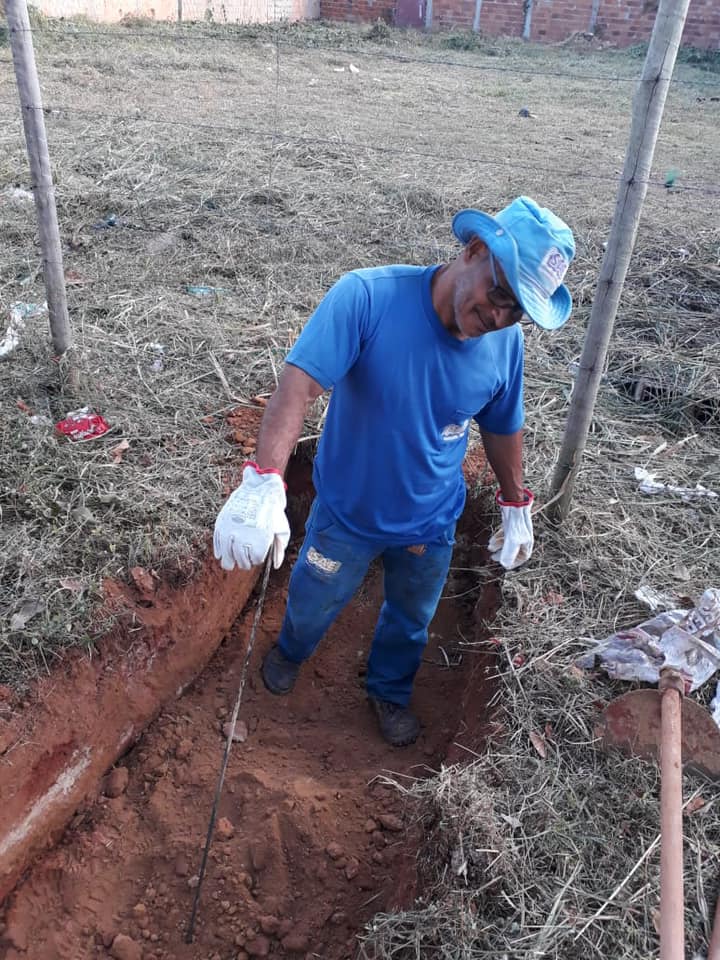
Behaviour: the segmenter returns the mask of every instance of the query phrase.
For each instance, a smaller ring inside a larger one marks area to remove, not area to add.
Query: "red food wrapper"
[[[64,419],[55,424],[56,430],[74,441],[88,440],[98,438],[107,432],[110,428],[106,420],[100,415],[91,411],[87,406],[78,410],[69,412]]]

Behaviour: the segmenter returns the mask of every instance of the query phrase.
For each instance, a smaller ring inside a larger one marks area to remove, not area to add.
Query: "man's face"
[[[457,262],[457,272],[453,298],[454,322],[451,332],[460,339],[475,338],[511,326],[522,318],[522,310],[510,288],[499,264],[482,241],[475,238],[466,247],[461,258]]]

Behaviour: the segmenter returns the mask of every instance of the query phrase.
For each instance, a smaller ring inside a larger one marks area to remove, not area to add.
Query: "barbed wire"
[[[639,83],[639,75],[625,76],[617,74],[591,74],[512,67],[495,64],[480,64],[439,57],[413,57],[406,54],[374,49],[368,50],[352,47],[312,45],[280,38],[277,43],[290,49],[314,52],[324,52],[354,56],[371,57],[405,64],[414,63],[431,66],[436,65],[476,71],[510,74],[522,76],[562,78],[583,81],[597,81],[625,83]],[[41,35],[67,38],[82,37],[113,40],[128,38],[140,38],[159,43],[169,41],[198,42],[213,41],[241,43],[254,43],[260,38],[256,35],[209,33],[182,34],[184,27],[175,27],[174,32],[152,35],[147,32],[124,29],[116,31],[69,29],[62,31],[44,27]],[[695,79],[686,79],[672,76],[670,84],[720,88],[720,81]]]
[[[141,247],[127,248],[126,238],[134,235],[139,243],[174,234],[179,238],[182,230],[190,224],[199,230],[221,228],[235,219],[242,227],[242,236],[260,242],[267,240],[269,246],[278,239],[277,226],[282,225],[283,243],[306,238],[335,244],[346,239],[359,240],[355,226],[341,218],[330,226],[316,221],[306,222],[301,215],[289,216],[286,210],[262,207],[262,214],[254,204],[253,198],[263,191],[262,187],[251,190],[245,202],[208,206],[202,200],[179,210],[175,207],[165,222],[154,224],[143,222],[131,212],[116,211],[117,220],[114,226],[88,221],[80,226],[75,221],[73,235],[88,237],[87,248],[98,251],[118,249],[113,243],[122,243],[125,250],[134,256],[145,256]],[[103,290],[123,285],[152,284],[186,294],[193,299],[207,304],[247,293],[244,286],[235,288],[236,284],[246,282],[237,276],[228,276],[216,268],[230,269],[226,263],[210,264],[204,261],[186,275],[181,275],[182,264],[178,264],[178,272],[170,273],[171,262],[166,263],[161,270],[130,268],[126,272],[115,261],[104,271],[100,270],[97,263],[74,263],[81,275],[75,279],[76,285],[90,293],[96,287]],[[443,239],[414,231],[414,217],[401,215],[393,220],[397,238],[408,256],[418,257],[417,250],[424,250],[423,258],[436,263],[458,246],[450,227],[451,213],[447,214],[447,233]],[[4,275],[0,290],[18,285],[20,279],[42,282],[42,255],[34,245],[34,237],[28,235],[28,248],[12,259],[0,262],[0,270]],[[386,208],[378,219],[376,232],[383,232],[394,212]],[[587,256],[601,258],[601,244],[596,240],[588,249]],[[197,293],[185,288],[196,284],[209,285],[209,290]],[[680,265],[688,252],[679,249],[676,253]],[[375,231],[367,234],[367,241],[374,241]],[[15,271],[15,280],[8,279],[8,271]],[[196,221],[199,215],[207,217],[201,224]],[[268,253],[268,263],[275,263],[275,258]],[[63,224],[62,197],[59,216]],[[422,212],[417,212],[417,220],[423,220]]]
[[[222,115],[223,111],[217,111],[218,97],[206,97],[199,95],[193,89],[192,94],[193,106],[205,105],[216,108],[215,111],[218,115]],[[401,128],[418,132],[418,121],[404,120],[397,118],[393,118],[393,129]],[[437,136],[445,131],[450,132],[456,131],[452,122],[444,126],[440,120],[433,117],[433,134]],[[368,126],[370,121],[384,122],[384,116],[367,113],[363,119],[364,126]],[[51,115],[53,110],[60,111],[69,111],[77,109],[69,106],[59,107],[51,107],[44,104],[43,109],[47,115]],[[0,100],[0,105],[19,105],[19,101]],[[279,79],[276,71],[275,83],[276,89],[276,99],[279,99]],[[143,111],[154,105],[150,100],[146,99],[142,106]],[[233,118],[238,119],[237,105],[232,103]],[[452,116],[448,115],[442,120],[452,120]],[[276,116],[278,110],[273,108]]]
[[[124,114],[99,113],[89,110],[59,106],[40,106],[29,104],[22,109],[29,110],[41,110],[54,121],[64,114],[66,119],[111,121],[115,123],[144,123],[157,126],[182,127],[194,130],[220,131],[234,136],[207,141],[222,144],[237,144],[236,136],[254,137],[258,140],[283,141],[306,144],[328,146],[338,149],[375,152],[391,156],[410,157],[442,163],[468,163],[480,166],[500,166],[515,170],[526,170],[576,180],[585,180],[593,182],[618,183],[621,176],[538,166],[536,162],[521,163],[503,158],[481,157],[465,154],[450,154],[442,155],[429,150],[407,149],[376,143],[366,143],[338,138],[311,136],[295,133],[285,130],[262,129],[248,126],[228,126],[224,124]],[[708,196],[720,196],[720,183],[710,183],[706,181],[669,188],[663,180],[637,178],[634,182],[676,193],[683,192],[702,193]],[[12,102],[0,100],[0,106],[13,106]]]
[[[442,155],[432,151],[420,149],[407,149],[369,142],[305,135],[278,129],[263,129],[245,125],[235,126],[213,123],[134,115],[102,113],[55,105],[49,106],[26,105],[24,109],[41,110],[52,119],[57,119],[64,114],[67,119],[110,121],[114,123],[128,123],[187,128],[195,130],[222,132],[234,136],[205,141],[224,145],[237,143],[236,136],[253,137],[257,140],[269,139],[275,147],[282,141],[307,145],[329,146],[337,149],[374,152],[386,155],[427,160],[444,164],[455,163],[472,164],[480,166],[501,166],[507,169],[529,171],[582,181],[616,183],[620,182],[620,175],[599,174],[539,166],[536,161],[521,162],[463,154]],[[709,196],[720,196],[720,183],[702,181],[681,185],[666,185],[665,180],[637,178],[634,182],[665,190],[669,193],[689,192]],[[0,105],[17,107],[17,103],[0,100]]]

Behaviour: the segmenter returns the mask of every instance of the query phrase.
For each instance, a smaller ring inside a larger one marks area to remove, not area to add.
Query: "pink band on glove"
[[[243,465],[242,469],[248,466],[252,468],[260,475],[273,474],[277,475],[283,480],[283,472],[275,468],[260,468],[256,462],[252,461],[246,461]],[[283,486],[287,491],[287,484],[283,481]]]
[[[496,503],[501,506],[521,508],[531,505],[534,501],[534,494],[527,488],[523,489],[523,494],[525,498],[523,501],[507,501],[503,499],[501,490],[498,490],[495,497]]]

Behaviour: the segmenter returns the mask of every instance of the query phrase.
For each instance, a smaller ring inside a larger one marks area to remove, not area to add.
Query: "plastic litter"
[[[210,296],[215,294],[228,292],[223,288],[205,285],[197,285],[187,284],[185,288],[187,293],[199,297]]]
[[[639,492],[649,495],[664,494],[679,496],[685,502],[699,498],[709,498],[714,499],[718,497],[718,493],[712,491],[698,483],[695,487],[685,487],[664,483],[655,479],[656,475],[640,467],[635,467],[635,477],[639,482]]]
[[[64,419],[55,424],[55,429],[73,441],[83,441],[95,439],[107,433],[110,428],[106,420],[86,406],[77,410],[69,412]]]
[[[634,593],[635,598],[648,607],[652,613],[669,610],[677,607],[677,599],[671,595],[657,590],[647,585],[641,585]]]
[[[715,694],[709,705],[709,709],[714,722],[720,728],[720,681],[717,682]]]
[[[104,230],[113,228],[120,225],[120,221],[116,213],[109,213],[104,219],[92,225],[94,230]]]
[[[0,344],[0,360],[5,359],[19,346],[22,333],[26,327],[25,320],[39,315],[47,311],[47,303],[39,304],[18,302],[11,305],[10,310],[10,320],[4,336]]]
[[[40,414],[34,414],[29,417],[29,423],[38,428],[53,427],[53,422],[48,416]]]
[[[657,684],[662,667],[672,667],[681,672],[686,679],[689,691],[696,690],[720,668],[720,589],[707,588],[694,608],[670,610],[659,614],[635,627],[619,631],[600,643],[576,661],[576,665],[584,669],[591,669],[599,664],[612,678],[629,681],[641,681]]]
[[[161,372],[164,367],[164,345],[160,343],[150,343],[149,347],[155,355],[150,365],[150,369],[154,372]]]
[[[20,206],[34,202],[34,198],[33,193],[23,188],[16,187],[12,188],[8,188],[0,194],[12,201],[15,205]]]
[[[46,610],[46,602],[42,600],[26,600],[17,612],[12,615],[10,622],[10,631],[15,632],[22,631],[30,620]]]

